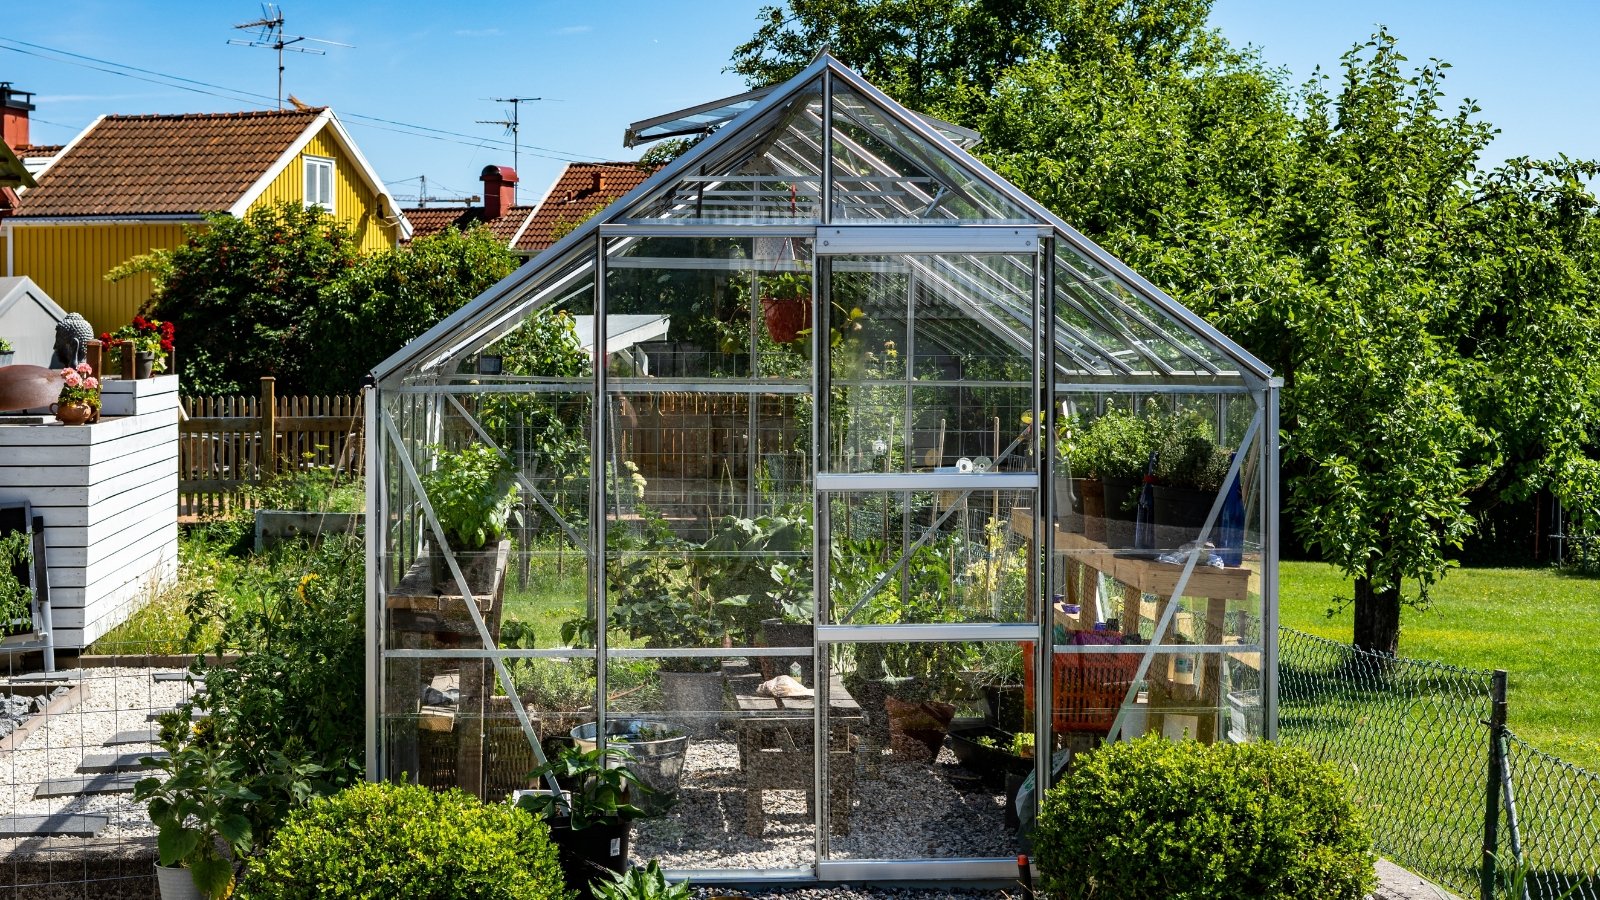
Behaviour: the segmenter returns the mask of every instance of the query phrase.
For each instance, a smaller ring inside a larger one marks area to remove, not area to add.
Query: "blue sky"
[[[286,31],[355,45],[353,49],[330,47],[326,56],[286,53],[286,89],[308,103],[334,106],[391,189],[402,195],[417,193],[416,175],[427,174],[430,194],[474,193],[484,164],[510,164],[509,136],[474,120],[503,118],[509,109],[484,98],[514,96],[557,98],[522,106],[521,198],[536,201],[567,159],[632,158],[621,146],[623,127],[632,121],[744,89],[741,80],[722,72],[733,47],[754,32],[758,3],[705,0],[694,2],[418,2],[411,0],[288,1]],[[1493,155],[1598,155],[1593,35],[1600,33],[1600,10],[1575,1],[1519,4],[1430,0],[1309,4],[1279,0],[1217,0],[1212,23],[1236,43],[1258,45],[1267,61],[1288,67],[1299,82],[1318,64],[1332,71],[1342,53],[1384,22],[1399,36],[1402,51],[1418,63],[1433,55],[1455,64],[1447,84],[1453,100],[1470,95],[1502,132]],[[272,51],[227,45],[229,39],[249,36],[230,27],[261,15],[255,0],[191,2],[63,0],[8,4],[1,33],[0,48],[0,79],[36,93],[35,143],[63,143],[100,113],[197,112],[269,107],[277,85]],[[61,61],[54,51],[65,51],[229,88],[226,98],[174,88]],[[455,132],[432,139],[353,114]],[[237,90],[265,96],[253,104]]]

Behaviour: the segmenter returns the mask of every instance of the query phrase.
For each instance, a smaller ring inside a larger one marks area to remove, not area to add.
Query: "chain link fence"
[[[1529,900],[1600,900],[1600,778],[1530,747],[1504,727],[1504,674],[1378,654],[1286,628],[1280,630],[1280,739],[1337,766],[1367,816],[1379,853],[1465,898]],[[1482,865],[1488,851],[1501,861],[1498,872]],[[1501,734],[1498,751],[1492,751],[1491,731]]]
[[[1501,748],[1502,770],[1505,786],[1501,816],[1501,858],[1516,858],[1522,872],[1522,895],[1511,900],[1595,900],[1600,897],[1600,777],[1534,748],[1505,728]]]

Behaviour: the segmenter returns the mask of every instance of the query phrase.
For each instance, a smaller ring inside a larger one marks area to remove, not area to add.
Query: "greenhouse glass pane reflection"
[[[1240,741],[1276,733],[1277,383],[1268,368],[968,155],[969,134],[906,110],[825,54],[787,84],[635,124],[637,142],[700,128],[711,134],[639,187],[378,367],[369,415],[369,776],[461,789],[495,802],[528,788],[537,762],[572,742],[627,743],[651,792],[631,853],[700,879],[989,880],[1014,877],[1019,828],[1036,814],[1035,783],[1055,780],[1074,752],[1152,732],[1175,740]]]

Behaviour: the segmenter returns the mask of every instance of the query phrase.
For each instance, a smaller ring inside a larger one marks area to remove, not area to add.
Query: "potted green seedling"
[[[422,485],[442,529],[450,553],[476,594],[479,585],[492,583],[501,543],[506,537],[509,523],[517,516],[518,491],[513,471],[508,461],[494,448],[481,444],[472,444],[455,451],[438,449],[434,468],[422,476]],[[433,586],[436,591],[453,593],[459,588],[441,552],[436,552],[430,557]]]
[[[650,788],[642,783],[629,765],[635,758],[626,748],[613,746],[584,750],[575,746],[566,748],[529,774],[531,779],[554,779],[561,789],[559,794],[549,789],[517,792],[516,805],[547,821],[569,888],[582,891],[593,876],[607,871],[615,873],[626,870],[632,821],[645,813],[631,801],[649,794]]]
[[[163,748],[169,753],[165,758],[145,757],[140,763],[165,774],[143,778],[135,786],[133,800],[146,803],[149,816],[158,829],[157,845],[159,860],[156,870],[162,900],[197,900],[227,897],[231,891],[236,866],[252,846],[252,830],[248,816],[249,804],[261,798],[246,787],[241,762],[227,758],[220,748],[180,740],[179,733],[188,731],[186,718],[163,723]]]

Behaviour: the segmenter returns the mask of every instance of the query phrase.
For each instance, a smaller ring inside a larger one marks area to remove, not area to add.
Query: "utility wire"
[[[171,87],[263,108],[275,107],[278,100],[261,94],[152,70],[7,37],[0,37],[0,48],[46,60],[54,61],[167,87]],[[501,149],[512,147],[510,141],[471,135],[380,117],[348,112],[341,113],[341,119],[358,120],[365,127],[483,149],[495,146]],[[528,145],[534,151],[533,155],[565,162],[588,161],[604,161],[604,158],[551,148]],[[60,60],[45,53],[73,58]]]

